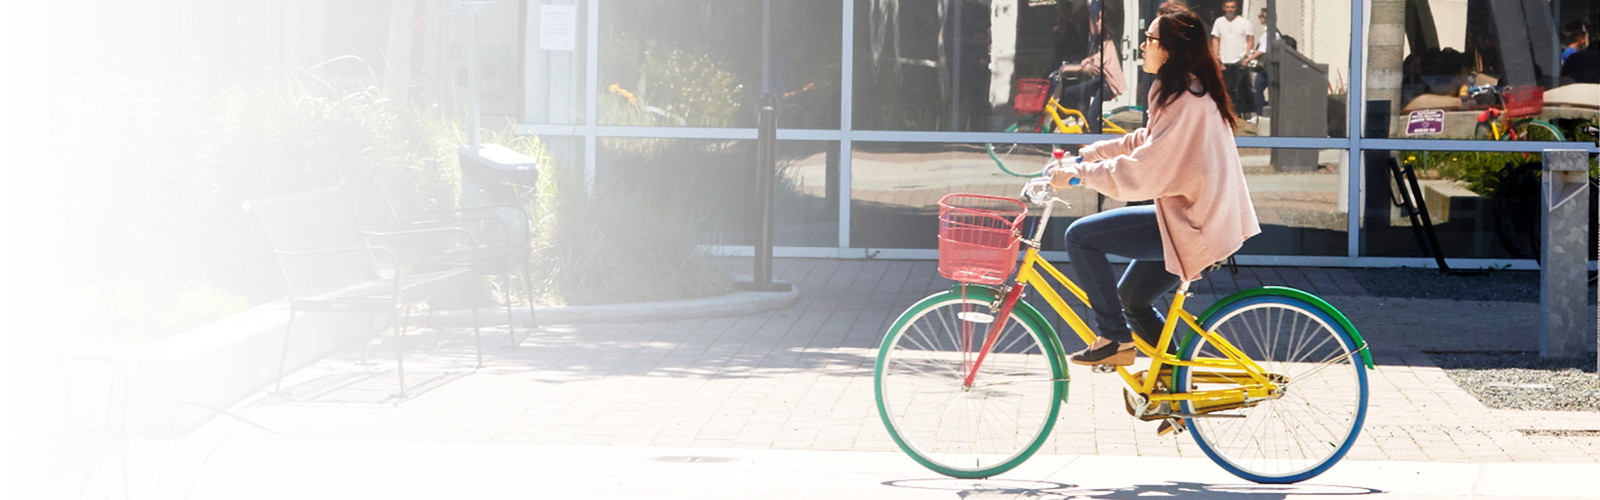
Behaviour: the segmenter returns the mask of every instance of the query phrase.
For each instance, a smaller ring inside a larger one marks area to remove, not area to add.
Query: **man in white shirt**
[[[1242,116],[1246,113],[1255,111],[1249,89],[1248,75],[1242,64],[1254,42],[1251,23],[1239,15],[1237,0],[1230,0],[1224,3],[1224,16],[1214,21],[1211,33],[1211,45],[1214,53],[1223,65],[1223,79],[1234,104],[1235,112]]]

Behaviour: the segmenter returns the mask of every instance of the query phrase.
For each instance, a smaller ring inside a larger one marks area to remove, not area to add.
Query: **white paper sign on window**
[[[571,51],[575,49],[575,45],[577,26],[577,7],[573,5],[540,5],[540,22],[539,29],[540,49],[548,51]]]

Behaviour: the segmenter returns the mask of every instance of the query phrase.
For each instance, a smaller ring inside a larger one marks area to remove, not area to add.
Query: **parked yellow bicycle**
[[[882,342],[875,370],[877,409],[894,442],[917,462],[943,475],[966,478],[989,477],[1012,469],[1034,454],[1048,438],[1067,395],[1069,379],[1063,346],[1043,314],[1021,298],[1030,288],[1036,290],[1086,345],[1097,338],[1057,291],[1058,284],[1089,306],[1085,292],[1039,255],[1041,239],[1055,205],[1070,206],[1051,192],[1047,176],[1026,183],[1022,199],[1045,206],[1031,239],[1022,240],[1019,230],[1028,208],[1016,199],[954,193],[941,200],[939,271],[959,284],[915,303],[893,323]],[[1263,287],[1230,294],[1196,317],[1184,309],[1191,283],[1185,280],[1176,291],[1156,347],[1135,336],[1136,348],[1151,359],[1148,369],[1134,373],[1125,367],[1095,366],[1095,372],[1115,372],[1124,380],[1127,411],[1138,419],[1163,421],[1159,433],[1190,430],[1206,455],[1234,475],[1260,483],[1293,483],[1317,476],[1343,457],[1357,438],[1369,400],[1366,369],[1372,366],[1366,342],[1337,309],[1310,293],[1283,287]],[[1028,246],[1013,279],[1020,244]]]
[[[1089,120],[1082,111],[1062,105],[1054,95],[1062,85],[1063,75],[1059,70],[1050,74],[1047,79],[1018,79],[1013,106],[1019,116],[1018,122],[1006,127],[1005,132],[1021,132],[1083,134],[1089,132]],[[1035,177],[1039,172],[1017,172],[1008,167],[1006,162],[1014,160],[1015,153],[1040,146],[1031,144],[991,144],[986,144],[986,149],[991,158],[1002,171],[1015,176],[1024,177]],[[1142,124],[1145,110],[1142,106],[1121,106],[1100,117],[1102,134],[1125,134],[1129,132],[1108,118],[1130,111],[1140,113]]]

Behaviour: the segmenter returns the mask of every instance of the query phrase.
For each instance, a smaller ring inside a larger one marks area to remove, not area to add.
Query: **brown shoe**
[[[1122,343],[1110,342],[1098,348],[1087,348],[1071,355],[1070,361],[1076,364],[1085,365],[1092,365],[1128,366],[1134,363],[1136,350],[1133,343]]]

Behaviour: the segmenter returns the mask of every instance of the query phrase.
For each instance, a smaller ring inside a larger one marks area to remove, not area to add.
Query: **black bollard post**
[[[755,167],[757,171],[756,201],[760,212],[759,228],[754,249],[754,275],[752,281],[736,283],[740,289],[751,291],[788,291],[791,287],[786,283],[774,283],[772,279],[774,218],[774,197],[776,169],[776,124],[778,100],[774,94],[764,94],[758,120],[758,135]]]

